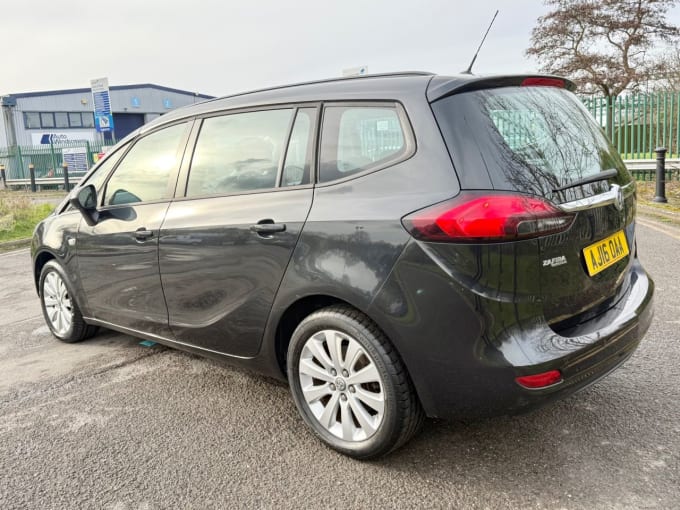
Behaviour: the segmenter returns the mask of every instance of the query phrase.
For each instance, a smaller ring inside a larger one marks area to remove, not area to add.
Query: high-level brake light
[[[547,86],[552,87],[565,88],[565,81],[561,79],[556,78],[540,77],[531,77],[523,79],[521,86]]]

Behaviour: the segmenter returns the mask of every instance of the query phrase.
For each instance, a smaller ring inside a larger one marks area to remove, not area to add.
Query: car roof
[[[490,88],[502,86],[519,85],[526,77],[555,78],[563,80],[566,88],[573,89],[573,83],[554,76],[532,74],[483,76],[468,74],[462,74],[446,76],[427,72],[410,71],[403,72],[335,78],[280,86],[235,94],[214,99],[176,109],[145,125],[139,132],[145,132],[164,124],[194,116],[227,110],[281,104],[329,101],[340,101],[401,100],[408,96],[419,95],[431,102],[451,94],[480,88]]]

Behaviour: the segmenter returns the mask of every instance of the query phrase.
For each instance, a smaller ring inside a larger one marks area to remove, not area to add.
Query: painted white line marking
[[[643,226],[664,234],[672,238],[680,241],[680,234],[662,228],[658,224],[647,219],[643,220],[637,217],[636,222]]]

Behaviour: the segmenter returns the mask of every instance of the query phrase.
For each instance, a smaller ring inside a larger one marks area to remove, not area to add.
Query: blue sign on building
[[[114,130],[114,125],[113,118],[112,114],[107,115],[95,114],[95,127],[98,132],[109,132]]]
[[[166,97],[163,101],[164,108],[169,109],[173,108],[172,107],[172,103],[171,99],[167,98]]]
[[[139,98],[135,96],[134,95],[131,99],[131,106],[135,108],[139,108],[141,104],[141,102]]]

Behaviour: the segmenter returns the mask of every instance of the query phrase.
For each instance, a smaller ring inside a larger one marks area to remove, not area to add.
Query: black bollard
[[[64,188],[67,192],[70,191],[70,187],[68,171],[68,164],[65,162],[63,162],[62,166],[64,178]]]
[[[656,193],[653,199],[654,202],[667,203],[667,200],[665,192],[665,156],[667,149],[663,147],[659,147],[655,149],[657,155],[656,160]]]
[[[37,191],[35,179],[35,167],[33,163],[30,163],[29,166],[30,184],[31,188],[31,192],[35,193]]]
[[[4,189],[7,189],[6,176],[5,165],[0,165],[0,179],[2,180]]]

